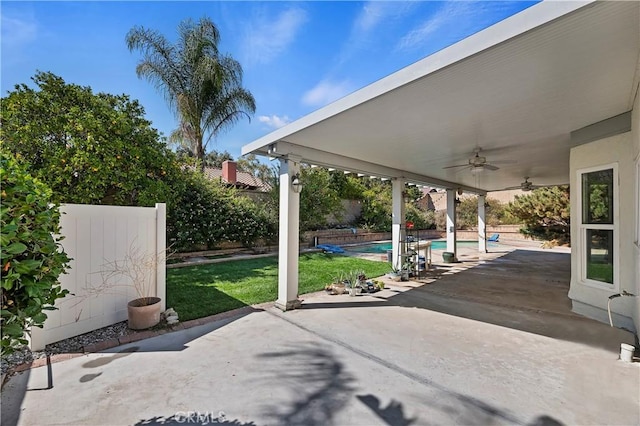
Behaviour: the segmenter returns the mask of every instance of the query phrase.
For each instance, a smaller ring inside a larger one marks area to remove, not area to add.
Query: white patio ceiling
[[[570,132],[631,110],[638,77],[638,57],[640,50],[640,2],[543,2],[304,117],[243,147],[243,154],[251,152],[276,156],[290,153],[298,155],[305,162],[390,177],[403,176],[417,183],[434,183],[440,186],[474,188],[489,191],[517,185],[528,175],[535,184],[560,184],[569,182],[569,151],[571,147]],[[467,169],[442,169],[446,166],[466,163],[478,146],[489,163],[514,160],[511,164],[498,164],[499,170],[473,174]]]

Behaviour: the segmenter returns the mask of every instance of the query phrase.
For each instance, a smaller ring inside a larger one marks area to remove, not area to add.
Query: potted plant
[[[361,277],[364,276],[363,271],[352,271],[347,274],[347,278],[346,282],[348,282],[349,290],[349,295],[353,297],[357,295],[361,294],[362,289],[361,284]]]
[[[136,330],[146,329],[155,326],[160,322],[161,306],[161,299],[155,295],[155,280],[156,268],[164,253],[145,253],[133,242],[122,259],[107,262],[100,271],[102,282],[101,287],[93,290],[102,291],[111,287],[133,287],[136,297],[127,303],[128,323],[129,328]]]
[[[325,290],[331,294],[335,295],[339,295],[343,294],[346,290],[345,279],[345,274],[340,272],[339,276],[334,278],[332,283],[326,286]]]

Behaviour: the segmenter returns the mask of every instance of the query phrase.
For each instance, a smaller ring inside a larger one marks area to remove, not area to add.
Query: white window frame
[[[619,212],[620,208],[619,195],[618,163],[611,163],[580,169],[576,171],[577,195],[577,202],[578,211],[575,216],[578,221],[579,236],[578,259],[580,279],[581,283],[587,286],[602,289],[609,290],[615,293],[619,292],[619,258],[620,254],[619,233]],[[613,207],[614,213],[613,220],[613,224],[583,224],[583,199],[582,174],[607,170],[613,168]],[[613,230],[613,246],[614,250],[613,269],[613,284],[587,278],[586,247],[587,249],[586,235],[587,229],[598,230]]]

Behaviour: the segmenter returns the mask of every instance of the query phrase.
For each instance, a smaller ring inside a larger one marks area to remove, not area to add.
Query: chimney
[[[222,176],[224,181],[231,184],[235,184],[237,180],[237,165],[235,161],[225,160],[222,165]]]

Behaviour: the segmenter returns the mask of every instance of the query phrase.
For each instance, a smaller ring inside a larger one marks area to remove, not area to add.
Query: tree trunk
[[[204,150],[201,139],[200,141],[197,141],[196,146],[196,157],[199,162],[199,168],[201,173],[204,174],[204,167],[205,169],[204,160]]]

